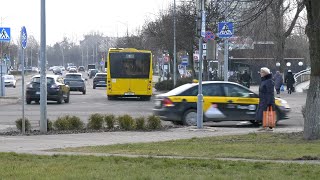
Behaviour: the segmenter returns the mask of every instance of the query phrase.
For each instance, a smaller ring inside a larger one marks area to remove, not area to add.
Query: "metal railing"
[[[296,82],[295,85],[297,85],[306,81],[309,81],[310,79],[311,68],[308,68],[299,72],[294,75],[294,78]]]

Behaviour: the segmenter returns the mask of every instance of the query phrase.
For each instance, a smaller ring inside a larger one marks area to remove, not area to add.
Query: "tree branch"
[[[303,1],[297,4],[297,10],[294,18],[291,22],[290,26],[286,32],[285,31],[284,36],[286,39],[289,35],[290,37],[290,35],[292,31],[295,26],[296,22],[299,17],[300,12],[304,9],[305,5],[304,5]]]

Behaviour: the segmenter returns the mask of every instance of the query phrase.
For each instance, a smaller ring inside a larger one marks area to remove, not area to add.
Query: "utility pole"
[[[31,55],[30,56],[30,64],[32,65],[30,65],[32,69],[33,64],[32,61],[32,45],[30,48],[31,53],[30,51]]]
[[[92,59],[92,63],[95,64],[94,61],[95,57],[94,59],[95,55],[95,46],[93,46],[93,50]]]
[[[173,14],[174,18],[174,28],[173,26],[174,30],[174,55],[173,53],[174,58],[173,73],[173,83],[175,88],[176,86],[177,77],[176,72],[177,74],[176,70],[177,66],[176,49],[176,0],[174,0],[174,10]]]
[[[81,46],[81,55],[82,59],[81,57],[82,61],[82,67],[84,65],[83,62],[84,60],[83,55],[84,57],[83,52],[83,48]]]
[[[47,131],[47,87],[46,68],[46,59],[47,61],[46,54],[46,13],[45,8],[46,8],[45,4],[46,0],[41,0],[41,42],[40,47],[41,45],[40,52],[41,63],[40,80],[40,106],[40,132],[42,133],[46,133]]]
[[[205,26],[206,18],[204,5],[205,1],[204,0],[200,0],[199,3],[199,12],[201,15],[201,23],[199,23],[200,27],[201,27],[199,39],[199,76],[198,74],[199,80],[198,90],[197,113],[197,127],[198,129],[202,129],[203,127],[203,103],[202,84],[202,73],[203,55],[203,39],[205,36]]]
[[[228,65],[228,61],[229,45],[228,38],[225,38],[224,43],[224,81],[228,81],[228,69],[229,69]],[[225,22],[227,22],[228,11],[227,8],[228,10],[227,5],[227,1],[225,0],[225,8],[226,6],[225,15]]]
[[[89,58],[88,45],[87,48],[87,58],[86,65],[90,64],[89,63]],[[87,70],[88,70],[88,69],[87,68]]]

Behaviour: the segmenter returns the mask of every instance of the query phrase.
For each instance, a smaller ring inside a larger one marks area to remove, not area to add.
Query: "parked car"
[[[16,80],[14,76],[12,75],[4,75],[3,78],[4,76],[5,87],[11,87],[16,88]]]
[[[100,72],[96,69],[89,69],[88,72],[88,76],[90,79],[93,78],[96,74],[96,73]]]
[[[93,89],[95,89],[97,87],[106,87],[107,85],[106,81],[107,77],[107,73],[98,73],[94,76],[93,81]]]
[[[84,72],[85,70],[84,66],[80,66],[79,65],[78,70],[80,73],[81,71]]]
[[[70,99],[70,90],[69,86],[65,85],[62,76],[57,75],[53,75],[47,74],[47,100],[52,101],[57,101],[58,104],[61,104],[63,100],[65,103],[69,103]],[[27,104],[31,104],[32,100],[39,104],[40,98],[40,75],[36,75],[32,77],[31,82],[27,84],[26,93],[26,102]]]
[[[85,79],[83,78],[81,73],[67,73],[64,80],[64,83],[69,86],[71,91],[79,91],[83,93],[84,94],[86,94],[86,86]]]
[[[53,73],[56,75],[62,75],[62,69],[59,67],[55,67],[57,68],[53,69]]]
[[[77,73],[77,69],[75,68],[70,68],[69,71],[69,73]]]
[[[239,84],[231,82],[215,81],[207,81],[203,83],[203,121],[212,121],[216,122],[225,121],[249,121],[256,125],[255,116],[259,101],[259,96],[245,87]],[[155,99],[155,105],[153,109],[153,113],[161,118],[162,120],[171,121],[175,124],[196,125],[197,121],[197,105],[198,83],[189,83],[178,87],[164,94],[157,95]],[[288,114],[291,110],[289,104],[284,100],[279,98],[275,98],[275,109],[277,116],[277,121],[285,119],[288,119]]]

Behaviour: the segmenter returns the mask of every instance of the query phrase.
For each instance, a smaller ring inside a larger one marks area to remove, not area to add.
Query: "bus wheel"
[[[108,98],[107,96],[108,100],[114,100],[116,98],[112,96],[108,96]]]
[[[151,100],[151,96],[141,96],[140,99],[144,101],[150,101]]]

